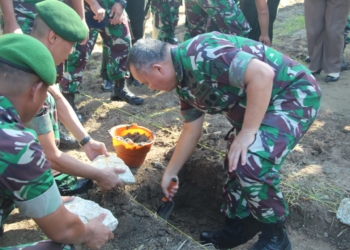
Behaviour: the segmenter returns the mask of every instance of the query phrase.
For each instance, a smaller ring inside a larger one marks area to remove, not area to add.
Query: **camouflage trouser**
[[[37,242],[19,245],[10,247],[0,248],[2,250],[49,250],[73,250],[76,248],[72,245],[64,244],[53,242],[49,240],[45,240],[43,241]]]
[[[271,117],[270,115],[278,113],[280,117],[280,121],[276,120],[270,122],[276,124],[283,124],[281,128],[278,128],[262,124],[257,132],[255,140],[252,145],[249,146],[247,156],[247,162],[245,166],[239,162],[235,171],[231,172],[227,172],[227,179],[223,189],[223,193],[224,201],[220,210],[230,218],[245,218],[251,213],[258,220],[263,223],[276,223],[284,220],[289,213],[287,204],[281,192],[278,187],[280,180],[279,171],[286,157],[291,151],[313,123],[318,113],[321,93],[318,86],[310,84],[301,79],[285,93],[289,101],[294,101],[299,108],[290,112],[287,110],[275,110],[275,107],[280,108],[284,100],[279,98],[274,100],[275,106],[269,107],[266,116]],[[227,149],[229,149],[234,139],[233,131],[230,131],[225,139],[227,139]],[[228,166],[228,159],[226,155],[224,164],[227,169]],[[304,92],[306,95],[299,94]]]
[[[345,37],[344,42],[345,40],[344,49],[346,45],[350,43],[350,37],[348,35],[350,31],[350,16],[349,14],[348,19],[345,29],[344,34],[344,39]]]
[[[206,30],[208,17],[212,19],[215,23],[222,33],[231,34],[240,36],[244,36],[250,31],[250,27],[242,12],[238,7],[234,0],[185,0],[186,20],[185,27],[186,25],[186,33],[183,40],[187,40],[200,34],[207,32]]]
[[[178,23],[179,17],[179,8],[181,4],[181,0],[151,0],[151,11],[153,15],[153,19],[154,25],[159,31],[158,36],[158,40],[164,41],[172,44],[176,44],[176,41],[174,40],[175,34],[175,29]]]
[[[90,29],[88,42],[84,45],[76,44],[74,52],[69,57],[67,61],[65,70],[64,77],[60,83],[61,89],[63,93],[78,93],[78,88],[81,83],[86,64],[91,54],[99,33],[103,41],[103,56],[108,58],[108,62],[106,66],[107,70],[107,76],[101,76],[106,80],[118,80],[129,76],[129,72],[126,69],[126,60],[131,47],[131,37],[128,22],[126,19],[123,24],[112,25],[110,24],[106,27],[102,29],[96,29],[94,28]]]

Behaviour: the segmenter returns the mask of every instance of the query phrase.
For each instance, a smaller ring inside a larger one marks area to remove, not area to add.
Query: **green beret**
[[[7,34],[0,37],[0,61],[12,67],[26,72],[32,74],[39,76],[46,84],[51,85],[55,84],[57,71],[55,65],[54,60],[50,52],[43,43],[36,39],[28,35],[20,34]]]
[[[58,35],[67,41],[74,42],[81,42],[86,38],[88,34],[88,30],[79,16],[73,9],[66,4],[61,2],[57,0],[48,0],[37,3],[35,6],[38,14],[41,19]]]

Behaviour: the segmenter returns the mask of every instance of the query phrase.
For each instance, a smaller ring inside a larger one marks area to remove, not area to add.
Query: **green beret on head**
[[[36,4],[35,6],[39,16],[55,33],[67,41],[74,42],[81,42],[86,38],[88,34],[88,30],[79,16],[73,9],[66,4],[61,2],[57,0],[46,0]]]
[[[39,76],[46,84],[51,85],[55,84],[57,71],[55,65],[54,60],[50,52],[43,43],[36,39],[28,35],[20,34],[7,34],[0,37],[0,61],[14,68],[16,68],[25,72]]]

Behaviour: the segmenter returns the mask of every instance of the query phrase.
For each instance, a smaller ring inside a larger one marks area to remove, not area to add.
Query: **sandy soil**
[[[224,178],[224,171],[222,163],[225,146],[224,136],[231,127],[227,121],[216,116],[206,117],[203,135],[196,150],[179,174],[180,189],[174,200],[175,204],[174,210],[167,223],[156,216],[155,212],[161,203],[162,192],[159,184],[165,167],[170,158],[182,127],[181,117],[179,113],[179,102],[175,93],[156,92],[146,88],[129,87],[136,93],[146,99],[141,107],[136,107],[120,102],[109,102],[109,93],[104,93],[99,89],[103,81],[98,77],[101,58],[101,52],[97,46],[88,65],[79,99],[79,109],[87,120],[84,125],[94,139],[105,142],[110,153],[114,151],[108,131],[114,125],[136,123],[152,130],[157,138],[143,165],[139,168],[132,169],[137,181],[134,186],[128,186],[122,190],[116,190],[103,193],[97,187],[81,197],[96,201],[102,206],[112,211],[119,221],[118,227],[115,231],[115,239],[111,241],[102,249],[214,249],[210,246],[202,246],[198,242],[201,230],[220,228],[225,218],[219,211],[221,200],[221,189]],[[337,83],[324,83],[324,73],[317,77],[323,91],[322,110],[315,124],[288,157],[281,171],[282,179],[281,187],[290,206],[291,214],[287,222],[287,230],[294,249],[307,250],[350,249],[350,228],[338,222],[334,214],[341,199],[350,196],[350,148],[350,132],[343,128],[349,124],[350,105],[348,95],[350,71],[345,71]],[[32,220],[22,217],[15,211],[10,217],[5,227],[5,233],[0,239],[0,247],[40,240],[45,237]],[[280,38],[282,42],[274,46],[279,50],[291,56],[302,58],[306,56],[306,39],[305,28]],[[303,14],[303,6],[297,1],[282,0],[276,25],[294,15]],[[257,240],[258,223],[251,218],[246,229],[251,240],[246,244],[235,249],[246,249]],[[81,149],[68,151],[69,154],[83,161],[89,162]],[[182,13],[177,32],[178,38],[182,39],[184,17]],[[146,36],[150,36],[150,19],[146,25]],[[346,52],[346,59],[350,61],[349,48]]]

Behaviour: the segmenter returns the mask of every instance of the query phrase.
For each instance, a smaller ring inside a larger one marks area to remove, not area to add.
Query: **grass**
[[[284,40],[279,38],[287,35],[291,35],[294,32],[303,29],[305,29],[305,19],[303,15],[294,15],[290,17],[281,21],[276,20],[274,24],[274,44],[281,45],[281,44]]]

